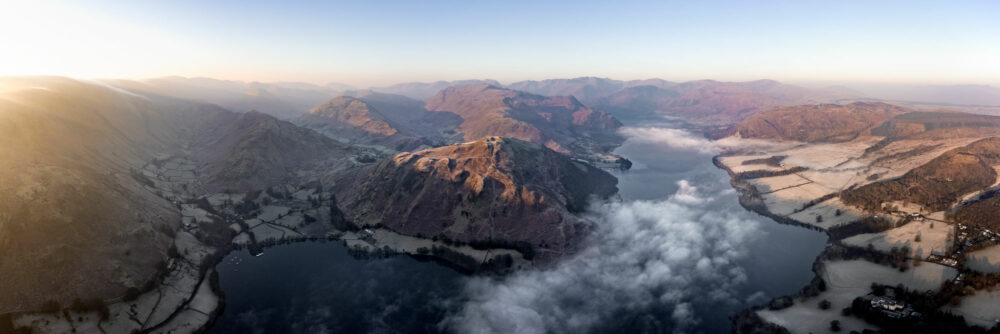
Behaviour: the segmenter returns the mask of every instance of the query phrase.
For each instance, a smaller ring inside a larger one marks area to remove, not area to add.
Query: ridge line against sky
[[[768,78],[784,82],[874,82],[916,84],[1000,84],[1000,19],[1000,3],[987,1],[926,2],[908,1],[813,3],[707,1],[698,3],[649,1],[610,2],[572,1],[533,2],[397,1],[200,2],[196,1],[130,2],[118,0],[19,1],[3,0],[5,10],[0,12],[0,43],[8,52],[0,53],[0,75],[59,75],[84,78],[143,78],[175,75],[245,81],[297,81],[315,83],[341,82],[360,87],[473,78],[491,78],[503,82],[589,76],[620,78],[662,78],[673,81],[699,80],[746,81]]]

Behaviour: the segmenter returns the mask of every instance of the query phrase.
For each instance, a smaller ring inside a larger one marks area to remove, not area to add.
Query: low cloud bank
[[[700,302],[738,302],[737,288],[746,281],[746,273],[735,262],[746,256],[748,245],[760,235],[757,222],[745,219],[736,213],[712,209],[721,206],[715,202],[725,192],[732,192],[726,187],[711,194],[682,179],[677,192],[665,200],[599,204],[592,212],[590,218],[599,224],[589,244],[582,251],[550,268],[523,271],[502,279],[480,277],[469,279],[466,288],[467,302],[443,322],[442,326],[464,333],[581,333],[614,321],[617,314],[657,310],[650,320],[654,328],[682,332],[689,331],[701,321],[693,308]],[[695,145],[699,142],[690,138],[678,137],[671,131],[656,131],[678,145]]]
[[[619,132],[632,140],[637,142],[661,144],[675,148],[693,150],[706,154],[716,154],[727,148],[731,147],[731,144],[723,141],[712,141],[685,130],[678,129],[651,127],[624,127]]]

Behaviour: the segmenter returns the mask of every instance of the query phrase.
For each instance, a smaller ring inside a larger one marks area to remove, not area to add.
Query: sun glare
[[[191,52],[181,41],[163,33],[146,28],[126,25],[119,21],[106,19],[97,14],[64,5],[40,1],[17,1],[6,5],[0,13],[0,43],[6,51],[0,53],[0,76],[23,75],[56,75],[76,77],[134,77],[159,73],[183,62]]]

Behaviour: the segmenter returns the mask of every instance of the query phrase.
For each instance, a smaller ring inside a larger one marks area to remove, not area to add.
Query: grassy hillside
[[[836,142],[850,140],[862,134],[867,134],[868,130],[879,125],[893,117],[910,111],[900,107],[882,103],[857,102],[845,105],[830,104],[808,105],[775,108],[753,116],[742,122],[733,129],[733,133],[745,138],[758,138],[788,140],[808,142]]]
[[[841,196],[845,203],[862,207],[869,210],[879,209],[882,202],[897,201],[907,201],[921,205],[932,211],[944,210],[951,207],[962,195],[981,190],[993,184],[997,176],[992,166],[1000,164],[1000,138],[987,138],[963,147],[949,151],[921,166],[910,171],[899,178],[870,184],[851,190],[845,191]]]

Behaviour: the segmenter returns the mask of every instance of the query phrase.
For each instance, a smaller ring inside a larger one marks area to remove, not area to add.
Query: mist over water
[[[580,252],[548,267],[521,271],[505,277],[465,276],[433,262],[420,262],[402,255],[385,259],[353,259],[339,243],[302,243],[270,248],[260,258],[236,251],[219,265],[221,287],[226,295],[226,309],[211,331],[223,333],[263,329],[267,332],[335,332],[366,333],[452,332],[461,333],[584,333],[588,332],[713,333],[730,331],[729,315],[743,308],[798,290],[814,277],[810,266],[825,244],[825,234],[777,223],[741,208],[726,173],[710,163],[719,146],[686,131],[653,127],[625,129],[631,138],[616,152],[634,161],[633,169],[613,172],[619,180],[621,201],[597,202],[586,215],[598,225]]]
[[[599,225],[595,233],[581,252],[549,268],[523,271],[505,278],[470,278],[465,287],[468,301],[442,323],[459,332],[485,333],[674,332],[725,332],[729,330],[728,315],[750,304],[763,302],[772,297],[796,291],[812,277],[810,264],[822,248],[824,236],[815,232],[778,224],[745,210],[739,206],[736,193],[728,184],[728,175],[711,164],[711,155],[717,151],[717,145],[683,130],[649,127],[627,128],[622,132],[631,138],[618,152],[634,161],[632,170],[616,173],[620,183],[622,202],[595,204],[588,216]]]

